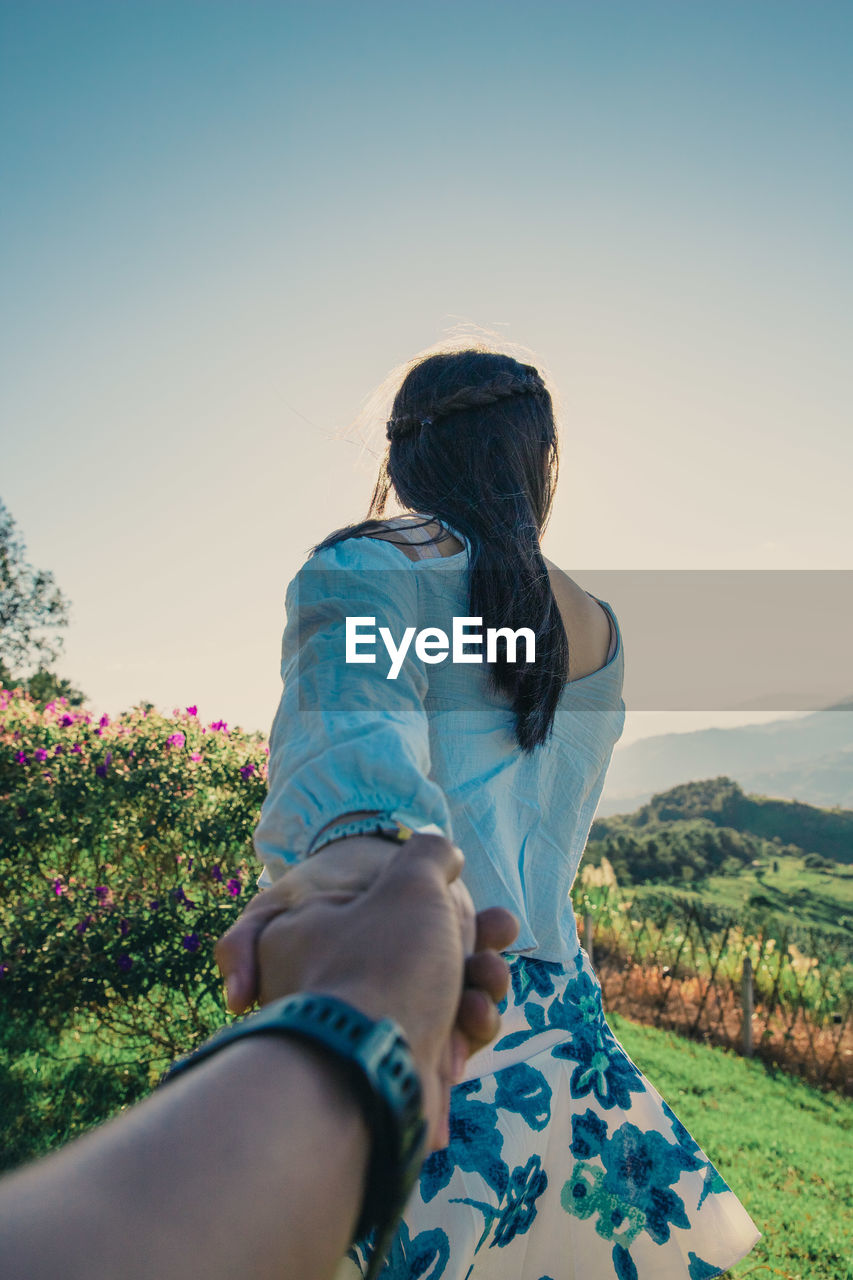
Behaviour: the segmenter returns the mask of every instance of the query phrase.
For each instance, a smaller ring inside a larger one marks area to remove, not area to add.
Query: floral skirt
[[[428,1157],[381,1276],[383,1280],[704,1280],[720,1275],[750,1251],[761,1235],[745,1209],[666,1102],[631,1061],[603,1018],[600,987],[585,952],[579,951],[572,969],[520,955],[511,964],[512,985],[498,1042],[469,1059],[470,1077],[452,1090],[449,1147]],[[360,1242],[343,1262],[335,1280],[365,1275],[370,1257],[370,1242]]]

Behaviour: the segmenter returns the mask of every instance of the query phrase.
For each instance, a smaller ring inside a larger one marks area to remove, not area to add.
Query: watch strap
[[[422,1090],[409,1046],[399,1026],[390,1019],[376,1021],[342,1000],[322,994],[301,993],[280,999],[223,1029],[192,1053],[174,1062],[160,1081],[163,1085],[232,1042],[251,1034],[294,1036],[313,1043],[332,1053],[347,1069],[366,1120],[372,1140],[364,1200],[354,1239],[374,1235],[375,1245],[368,1274],[370,1280],[378,1273],[402,1212],[421,1169],[427,1126],[422,1114]]]

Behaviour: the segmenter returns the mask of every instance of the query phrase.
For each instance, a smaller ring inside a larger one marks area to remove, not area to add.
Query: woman
[[[365,523],[339,530],[321,543],[288,589],[282,671],[285,688],[271,736],[269,792],[254,841],[270,882],[288,874],[293,901],[308,893],[353,891],[368,881],[400,827],[441,829],[464,850],[466,882],[477,908],[495,904],[510,908],[522,922],[511,960],[512,988],[499,1041],[471,1058],[452,1094],[449,1146],[429,1157],[384,1271],[392,1280],[492,1278],[503,1280],[699,1280],[718,1275],[749,1251],[760,1235],[743,1207],[665,1102],[629,1059],[603,1020],[600,987],[578,938],[569,895],[624,719],[622,643],[615,615],[542,557],[540,541],[552,504],[559,455],[551,397],[537,370],[509,356],[475,348],[426,356],[410,369],[397,393],[387,428],[389,448]],[[489,663],[470,645],[446,652],[461,617],[470,635],[490,627],[533,632],[536,652],[496,640]],[[371,1251],[365,1241],[349,1257],[350,1274],[364,1275]],[[390,489],[410,515],[383,521]]]

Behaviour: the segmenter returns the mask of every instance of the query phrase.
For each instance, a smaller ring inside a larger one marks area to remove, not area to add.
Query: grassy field
[[[642,1027],[614,1014],[607,1019],[631,1058],[666,1099],[745,1206],[764,1236],[749,1256],[726,1274],[736,1280],[752,1277],[779,1277],[783,1280],[853,1280],[853,1104],[834,1094],[820,1092],[780,1072],[772,1074],[761,1064],[651,1028]]]
[[[700,882],[675,885],[680,897],[692,899],[734,914],[761,898],[763,908],[793,926],[806,927],[813,924],[824,929],[841,930],[853,941],[853,867],[838,863],[829,870],[807,866],[804,856],[781,852],[778,856],[755,859],[760,865],[745,867],[735,874],[709,876]],[[649,884],[637,887],[640,899],[645,892],[654,894],[661,886]]]

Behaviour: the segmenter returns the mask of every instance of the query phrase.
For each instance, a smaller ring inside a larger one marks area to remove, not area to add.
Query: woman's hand
[[[217,942],[214,954],[225,984],[227,1008],[233,1013],[245,1013],[259,998],[259,979],[257,961],[257,943],[261,933],[268,923],[283,912],[295,910],[310,901],[344,903],[369,888],[394,854],[394,847],[386,840],[378,837],[356,836],[336,841],[322,848],[308,859],[291,867],[270,887],[262,890],[252,898],[236,922]]]
[[[225,983],[227,1008],[234,1013],[244,1013],[260,997],[256,951],[258,938],[266,925],[283,911],[292,911],[310,902],[345,903],[369,888],[399,850],[388,841],[376,836],[353,836],[330,843],[306,860],[289,868],[272,886],[256,894],[239,918],[216,945],[215,957]],[[474,909],[464,884],[457,878],[449,888],[459,911],[464,953],[467,957],[474,949]]]

